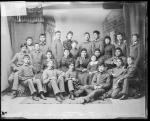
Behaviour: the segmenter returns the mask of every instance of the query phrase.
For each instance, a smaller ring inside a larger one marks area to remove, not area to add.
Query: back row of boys
[[[106,55],[111,49],[111,51],[116,48],[119,47],[120,47],[122,51],[124,56],[128,55],[127,54],[127,46],[126,41],[123,41],[122,35],[120,32],[117,36],[117,40],[118,40],[117,44],[115,44],[113,45],[108,42],[111,46],[107,46],[107,49],[106,47],[107,41],[106,38],[107,39],[111,40],[109,36],[105,37],[105,38],[106,41],[101,41],[99,36],[100,34],[100,32],[99,31],[95,31],[93,32],[95,39],[94,41],[90,41],[90,35],[87,31],[84,35],[85,35],[86,42],[85,42],[80,46],[79,50],[76,47],[76,46],[78,43],[79,42],[75,41],[72,40],[73,32],[69,31],[67,34],[67,40],[64,41],[62,45],[60,38],[61,38],[61,33],[62,32],[58,31],[56,32],[55,33],[55,39],[52,45],[51,49],[56,61],[58,67],[60,66],[61,60],[64,54],[64,51],[65,49],[70,51],[70,52],[76,60],[79,55],[79,51],[81,51],[84,47],[86,49],[89,56],[90,56],[94,53],[95,49],[99,49],[101,54],[102,55]],[[34,51],[34,46],[32,46],[32,38],[27,38],[27,44],[28,52],[31,53],[30,55],[32,59],[32,63],[34,67],[37,72],[39,71],[44,67],[40,67],[43,66],[45,61],[41,61],[41,58],[45,58],[46,53],[49,48],[46,43],[46,38],[44,34],[41,34],[40,37],[40,43],[35,45],[36,50],[40,50],[38,49],[39,47],[41,51]],[[132,37],[133,43],[130,47],[130,56],[134,58],[136,66],[138,64],[140,51],[138,41],[138,35],[134,34]],[[11,66],[15,72],[18,70],[19,70],[19,66],[23,65],[24,61],[23,62],[24,54],[24,53],[26,50],[22,44],[21,48],[22,48],[21,52],[17,53],[14,57],[11,62]],[[9,78],[9,80],[16,79],[17,80],[18,73],[14,73],[13,72]],[[13,81],[17,83],[14,83],[13,86],[13,90],[16,90],[18,82],[19,81]],[[44,100],[44,97],[42,93],[41,92],[41,96]],[[42,90],[42,87],[39,86],[39,90]],[[17,60],[17,64],[15,63]],[[31,74],[30,72],[27,73]],[[35,67],[34,65],[35,63]]]

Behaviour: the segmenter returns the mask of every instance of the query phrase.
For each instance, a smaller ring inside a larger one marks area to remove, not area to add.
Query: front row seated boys
[[[105,64],[103,63],[98,66],[98,71],[93,77],[91,85],[82,86],[79,81],[78,78],[77,71],[76,73],[74,62],[70,63],[68,71],[65,73],[56,69],[54,69],[54,63],[51,59],[47,64],[47,69],[45,69],[42,76],[43,76],[43,81],[42,83],[40,79],[35,79],[34,69],[32,65],[30,63],[30,56],[28,55],[24,55],[23,60],[23,64],[20,68],[18,75],[19,82],[25,86],[27,85],[29,87],[32,97],[32,99],[37,101],[40,100],[36,97],[39,91],[40,97],[40,98],[45,100],[46,99],[43,94],[43,88],[42,84],[47,85],[48,88],[52,88],[56,97],[56,101],[62,102],[63,99],[64,101],[65,86],[64,82],[67,82],[67,85],[69,90],[70,98],[74,101],[74,97],[78,97],[82,95],[84,93],[86,93],[86,95],[81,102],[82,103],[87,103],[99,98],[99,97],[103,97],[105,98],[109,97],[114,98],[127,99],[129,95],[129,88],[132,87],[136,90],[136,93],[134,93],[134,97],[138,97],[140,94],[140,83],[138,79],[137,80],[138,75],[137,75],[135,66],[134,65],[134,60],[131,56],[127,58],[127,63],[128,65],[126,69],[123,65],[123,61],[120,57],[116,60],[116,64],[117,68],[111,69],[111,73],[109,73]],[[37,85],[38,92],[37,91],[35,87],[34,88],[35,83]]]

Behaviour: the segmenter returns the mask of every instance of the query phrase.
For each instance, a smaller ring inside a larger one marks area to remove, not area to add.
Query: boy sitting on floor
[[[111,85],[111,79],[110,74],[107,73],[107,68],[102,62],[102,64],[98,66],[98,71],[94,76],[92,80],[92,84],[90,85],[85,86],[82,91],[79,92],[83,93],[84,91],[87,93],[87,97],[86,95],[82,100],[81,103],[87,103],[99,98],[100,96],[102,97],[105,92],[108,91]]]
[[[18,75],[20,81],[21,79],[21,82],[20,83],[25,86],[27,85],[29,87],[32,97],[33,100],[38,101],[40,100],[37,98],[37,91],[34,86],[35,83],[37,86],[38,91],[40,95],[40,98],[45,100],[45,98],[43,94],[43,90],[41,80],[39,79],[35,79],[35,75],[34,72],[33,67],[34,66],[30,65],[30,59],[29,55],[24,55],[24,60],[23,58],[24,63],[20,68]]]

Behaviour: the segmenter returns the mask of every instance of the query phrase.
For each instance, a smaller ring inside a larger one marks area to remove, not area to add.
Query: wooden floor
[[[137,99],[120,100],[116,99],[111,99],[112,103],[110,104],[84,104],[86,105],[80,104],[19,104],[27,97],[18,97],[14,99],[11,99],[10,96],[6,95],[3,95],[1,98],[1,111],[6,112],[8,112],[6,114],[1,117],[14,118],[27,118],[38,119],[36,118],[43,119],[99,119],[122,118],[145,118],[146,116],[146,110],[145,101],[145,97],[144,97]]]

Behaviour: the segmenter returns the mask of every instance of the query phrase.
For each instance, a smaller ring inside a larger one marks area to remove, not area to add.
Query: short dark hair
[[[116,36],[119,35],[123,36],[123,33],[119,32],[116,34]]]
[[[20,45],[20,48],[25,47],[27,48],[27,44],[25,43],[24,43]]]
[[[46,36],[46,34],[40,34],[39,37],[42,36]]]
[[[61,30],[60,32],[59,30],[54,33],[56,34],[57,33],[61,33]]]
[[[139,38],[139,34],[135,33],[131,35],[132,37],[135,36],[138,38]]]
[[[100,53],[100,49],[98,48],[97,47],[94,51],[94,52],[99,51]]]
[[[111,42],[111,37],[109,36],[105,36],[104,40],[107,39],[109,39]]]
[[[52,51],[48,49],[46,52],[47,55],[48,52],[52,53]]]
[[[64,48],[64,51],[67,50],[70,52],[71,51],[67,48]]]
[[[87,49],[86,48],[82,48],[81,51],[82,53],[82,51],[86,51],[87,53]]]
[[[129,56],[126,58],[131,58],[134,62],[134,57],[133,56]]]
[[[84,35],[87,34],[89,35],[90,38],[90,33],[89,32],[85,32]]]
[[[37,41],[34,45],[38,44],[39,46],[39,43]]]
[[[73,32],[72,31],[68,31],[67,35],[70,34],[74,35],[73,34]]]
[[[26,53],[23,57],[23,60],[25,58],[29,58],[30,60],[30,56],[27,54]]]
[[[74,41],[71,42],[74,43],[78,44],[78,41],[74,40]]]
[[[100,33],[100,31],[96,30],[95,31],[94,29],[93,34],[95,33],[99,35]]]
[[[96,58],[97,59],[96,55],[92,54],[94,55],[90,55],[92,56],[90,57],[95,56]]]
[[[121,52],[121,56],[123,54],[122,49],[120,47],[116,47],[118,48],[115,48],[115,53],[117,49],[118,50]]]
[[[99,64],[98,67],[103,66],[103,67],[107,67],[105,63],[103,62]]]
[[[122,58],[117,58],[118,61],[119,59],[122,63],[123,66],[124,63]]]
[[[32,37],[28,37],[27,36],[26,41],[29,39],[31,39],[33,42],[33,38]]]

